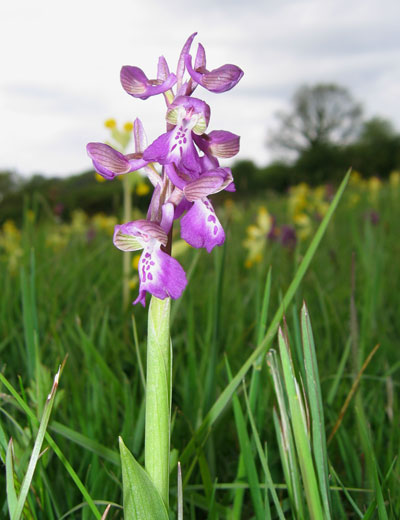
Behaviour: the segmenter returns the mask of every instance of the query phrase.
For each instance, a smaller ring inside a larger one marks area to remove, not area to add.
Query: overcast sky
[[[173,72],[183,43],[192,32],[199,31],[193,49],[201,42],[206,48],[208,69],[215,68],[225,63],[236,63],[246,74],[234,90],[223,94],[212,94],[198,88],[194,94],[206,100],[211,106],[210,129],[226,129],[241,135],[240,159],[250,158],[262,166],[273,157],[265,144],[267,133],[274,127],[276,111],[288,107],[291,95],[301,83],[336,82],[349,88],[355,99],[363,103],[367,116],[378,115],[389,118],[400,130],[400,0],[204,0],[197,2],[177,0],[115,0],[111,1],[91,0],[15,0],[0,3],[0,169],[11,168],[23,174],[63,175],[80,172],[91,165],[84,148],[88,141],[104,141],[107,137],[102,121],[113,116],[121,123],[141,117],[150,142],[165,130],[163,97],[159,96],[143,101],[134,99],[124,92],[119,81],[119,72],[122,65],[140,66],[150,78],[155,77],[158,56],[164,54]]]

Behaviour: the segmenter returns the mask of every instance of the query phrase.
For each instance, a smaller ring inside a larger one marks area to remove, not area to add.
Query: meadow
[[[227,234],[225,245],[208,254],[182,245],[177,234],[173,250],[191,278],[183,296],[172,304],[173,381],[171,451],[171,518],[179,518],[177,474],[177,461],[181,462],[184,519],[333,518],[400,518],[399,403],[400,270],[399,265],[400,186],[398,173],[385,183],[376,178],[365,180],[355,173],[349,182],[330,221],[324,220],[336,188],[297,186],[284,195],[262,192],[251,198],[220,196],[216,203]],[[3,224],[0,236],[0,331],[0,398],[1,518],[7,518],[11,482],[19,493],[55,372],[65,359],[42,448],[22,516],[29,519],[100,518],[109,503],[108,519],[122,518],[121,470],[118,449],[119,435],[139,462],[143,462],[145,361],[147,325],[147,309],[123,305],[122,253],[112,246],[112,228],[121,216],[91,215],[76,211],[68,223],[54,217],[34,198],[26,200],[21,227],[9,220]],[[137,279],[132,266],[131,301],[137,297]],[[320,245],[315,242],[317,228],[327,223]],[[287,290],[294,279],[299,281],[289,299]],[[311,262],[300,278],[303,261]]]

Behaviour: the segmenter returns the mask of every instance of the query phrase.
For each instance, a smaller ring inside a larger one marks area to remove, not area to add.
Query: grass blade
[[[52,421],[49,427],[49,429],[82,447],[92,452],[106,460],[120,467],[120,458],[117,452],[78,432],[56,421]]]
[[[13,444],[12,439],[10,439],[6,455],[6,482],[7,502],[10,518],[13,518],[17,507],[17,497],[14,482],[13,452]]]
[[[303,303],[301,314],[301,322],[303,350],[307,389],[307,395],[310,408],[312,424],[312,439],[313,451],[323,505],[326,518],[331,518],[331,501],[328,478],[328,463],[324,416],[320,383],[313,335],[309,315],[305,303]]]
[[[292,427],[289,418],[289,411],[287,405],[287,400],[283,389],[282,378],[279,368],[278,358],[275,350],[271,349],[267,355],[267,360],[272,376],[280,413],[280,423],[276,413],[274,413],[275,427],[281,455],[281,459],[290,500],[294,509],[297,513],[299,519],[305,518],[305,511],[300,474],[295,448]]]
[[[47,398],[39,428],[28,466],[27,470],[22,483],[20,492],[17,503],[12,516],[12,520],[20,520],[24,506],[30,487],[38,460],[40,456],[40,451],[43,443],[55,396],[58,385],[61,367],[60,368],[55,376],[53,385],[50,393]]]
[[[293,366],[290,357],[290,348],[280,328],[278,335],[279,348],[282,365],[284,382],[287,395],[293,428],[294,438],[308,506],[310,515],[313,520],[319,520],[324,518],[312,456],[305,412],[302,395],[293,370]]]

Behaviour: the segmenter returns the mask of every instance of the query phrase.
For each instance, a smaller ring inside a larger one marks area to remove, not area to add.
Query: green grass
[[[366,215],[374,206],[367,191],[348,187],[315,253],[306,253],[312,237],[291,251],[272,241],[265,247],[263,261],[246,270],[243,243],[247,226],[255,220],[258,206],[265,203],[281,224],[287,221],[287,198],[264,195],[257,200],[238,202],[231,215],[221,202],[220,214],[227,231],[227,244],[210,254],[189,249],[179,260],[191,272],[189,285],[181,299],[172,305],[173,375],[171,461],[171,515],[177,512],[177,460],[182,461],[183,517],[216,519],[287,518],[398,518],[400,514],[399,470],[400,412],[396,396],[399,390],[400,282],[398,229],[400,224],[400,197],[384,185],[375,204],[381,219],[375,226]],[[122,310],[122,254],[112,246],[111,238],[101,231],[89,240],[84,232],[73,234],[58,251],[48,246],[48,237],[58,228],[35,207],[34,222],[26,207],[20,244],[22,250],[15,273],[9,271],[7,256],[1,256],[0,299],[0,457],[3,464],[0,480],[0,517],[8,518],[6,488],[14,505],[23,483],[54,374],[67,355],[43,445],[47,450],[38,458],[24,512],[26,518],[41,519],[76,518],[100,518],[108,503],[122,505],[122,480],[117,441],[120,435],[138,462],[143,463],[144,419],[143,367],[146,357],[147,310],[137,307]],[[330,444],[325,444],[366,358],[378,342],[381,346],[363,372],[355,393]],[[282,354],[275,357],[275,375],[267,366],[265,353],[270,347]],[[122,511],[113,504],[107,518],[122,518]],[[358,190],[361,199],[351,207],[351,194]],[[279,342],[276,333],[279,323],[284,331]],[[297,271],[297,283],[287,292]],[[309,313],[301,312],[304,299]],[[132,325],[132,311],[137,334]]]

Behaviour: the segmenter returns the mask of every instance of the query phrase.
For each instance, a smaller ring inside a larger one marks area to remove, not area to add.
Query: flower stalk
[[[172,353],[170,335],[170,297],[161,300],[152,295],[149,308],[148,323],[146,393],[145,447],[145,467],[155,486],[159,492],[167,508],[168,506],[169,480],[170,421],[171,413],[171,383]]]

